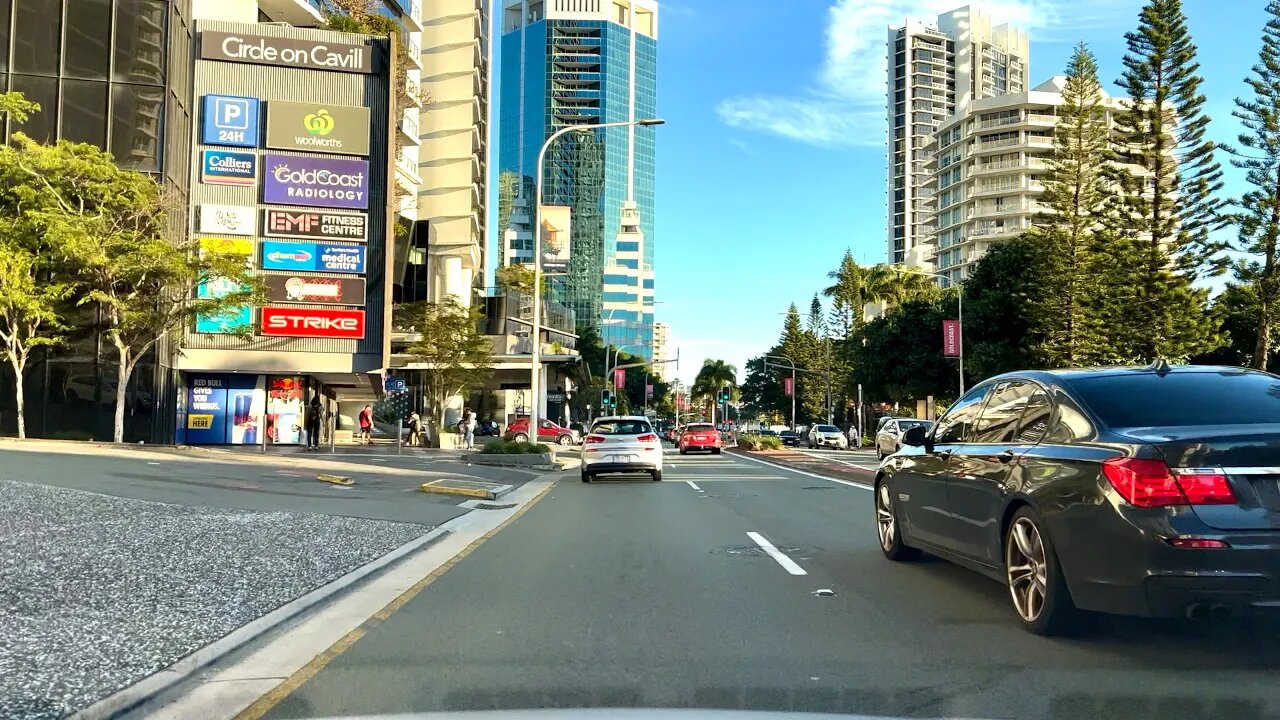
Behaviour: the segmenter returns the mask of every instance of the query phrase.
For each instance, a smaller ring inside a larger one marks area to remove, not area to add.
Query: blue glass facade
[[[513,172],[530,179],[536,174],[537,155],[544,140],[561,127],[631,120],[630,101],[631,30],[621,25],[605,21],[556,19],[528,23],[505,32],[500,40],[498,160],[499,172]],[[611,128],[564,135],[548,152],[543,181],[544,203],[571,206],[571,261],[568,277],[552,286],[560,301],[573,308],[580,322],[601,329],[604,282],[637,285],[637,279],[624,283],[619,275],[604,276],[607,269],[615,263],[622,208],[628,192],[628,128]],[[644,235],[643,264],[652,267],[654,242],[655,128],[635,128],[634,193]],[[635,113],[636,118],[656,117],[657,40],[636,32]],[[619,310],[612,313],[610,326],[601,333],[616,344],[634,344],[648,356],[652,338],[652,312],[638,313]],[[634,259],[621,261],[623,266],[638,270],[641,264]],[[634,242],[623,242],[622,252],[635,252]]]

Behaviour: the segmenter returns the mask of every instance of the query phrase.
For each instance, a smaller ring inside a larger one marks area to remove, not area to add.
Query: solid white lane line
[[[794,473],[832,482],[852,487],[870,491],[874,489],[871,485],[857,483],[850,481],[830,477],[792,468],[786,466],[752,457],[743,455],[741,458],[788,472]]]
[[[690,487],[696,491],[701,491],[701,488],[695,483],[691,480],[686,480],[686,482]]]
[[[747,535],[771,557],[792,575],[807,575],[806,571],[786,555],[779,550],[770,542],[757,532],[747,532]]]

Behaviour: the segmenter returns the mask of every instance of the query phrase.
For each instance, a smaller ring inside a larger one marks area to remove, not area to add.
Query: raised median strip
[[[318,474],[316,477],[317,480],[337,485],[348,486],[354,485],[354,481],[352,477],[330,474]]]
[[[513,485],[480,481],[449,478],[444,478],[420,484],[421,491],[426,493],[456,495],[489,500],[494,500],[510,492],[514,489]]]

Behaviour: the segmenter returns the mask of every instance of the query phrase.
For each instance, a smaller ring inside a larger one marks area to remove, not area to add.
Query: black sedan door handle
[[[1010,449],[1000,453],[995,457],[1002,463],[1007,464],[1011,462],[1015,459],[1015,455]]]

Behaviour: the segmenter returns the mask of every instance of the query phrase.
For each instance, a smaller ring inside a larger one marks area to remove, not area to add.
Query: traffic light
[[[607,408],[612,406],[614,399],[610,390],[604,389],[601,393],[601,408]]]
[[[730,388],[726,386],[727,387],[722,388],[720,394],[720,403],[726,403],[730,402],[731,396],[731,392]]]

